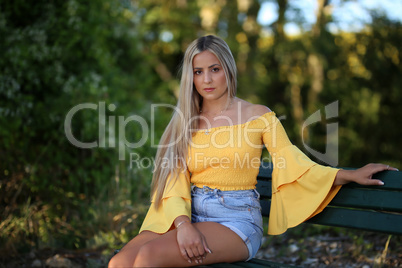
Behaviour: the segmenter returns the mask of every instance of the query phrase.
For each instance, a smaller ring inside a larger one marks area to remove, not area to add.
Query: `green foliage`
[[[0,84],[0,133],[2,142],[0,146],[1,180],[1,206],[6,208],[2,211],[1,238],[2,244],[13,244],[19,241],[19,246],[29,245],[74,248],[85,247],[88,240],[114,228],[120,231],[121,223],[112,221],[113,216],[125,207],[122,202],[141,200],[148,195],[148,181],[150,170],[131,171],[121,164],[115,147],[109,148],[80,149],[69,143],[64,132],[64,121],[68,111],[76,105],[83,103],[100,103],[113,104],[117,107],[114,114],[108,110],[107,116],[126,116],[133,112],[146,114],[145,89],[152,87],[158,80],[152,77],[153,72],[139,49],[139,38],[135,30],[137,26],[132,20],[135,10],[124,9],[118,2],[94,1],[83,4],[76,1],[64,1],[58,2],[38,1],[31,5],[21,1],[4,1],[2,5],[0,30],[2,53]],[[72,122],[72,131],[77,140],[86,142],[98,140],[99,118],[97,111],[87,110],[77,113]],[[141,205],[130,208],[130,214],[141,218]],[[128,232],[136,232],[139,222],[128,227]],[[153,153],[141,147],[138,152],[147,155]],[[136,136],[127,132],[127,140],[136,140]],[[113,130],[106,135],[112,135]]]

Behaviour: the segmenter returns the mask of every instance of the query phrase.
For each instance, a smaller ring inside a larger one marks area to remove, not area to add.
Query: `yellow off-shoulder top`
[[[175,218],[181,215],[186,215],[191,219],[191,202],[190,185],[193,184],[198,187],[206,186],[224,191],[254,189],[257,182],[257,175],[259,170],[263,145],[268,149],[273,163],[272,184],[272,196],[268,230],[268,234],[281,234],[289,228],[294,227],[322,211],[329,203],[339,190],[341,186],[332,186],[338,169],[317,164],[311,160],[289,141],[288,137],[282,125],[274,112],[269,112],[241,124],[217,127],[206,130],[200,130],[193,133],[192,142],[188,149],[188,170],[180,173],[176,182],[170,182],[165,189],[161,205],[157,211],[152,203],[139,232],[147,230],[159,233],[165,233],[171,228]]]

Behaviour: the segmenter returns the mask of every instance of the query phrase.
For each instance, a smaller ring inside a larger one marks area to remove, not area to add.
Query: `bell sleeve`
[[[139,233],[146,230],[161,234],[165,233],[170,230],[174,221],[178,216],[185,215],[191,219],[191,205],[190,182],[190,178],[188,170],[183,172],[179,172],[176,180],[172,180],[170,174],[160,204],[157,210],[154,204],[154,197],[152,198],[151,205],[148,211],[141,227]]]
[[[306,155],[290,142],[286,133],[278,118],[272,113],[263,132],[263,141],[270,154],[273,161],[272,186],[272,195],[268,230],[268,234],[277,235],[283,233],[289,228],[294,227],[321,212],[329,203],[341,188],[341,186],[333,186],[336,175],[339,169],[323,166],[316,163],[309,159]]]

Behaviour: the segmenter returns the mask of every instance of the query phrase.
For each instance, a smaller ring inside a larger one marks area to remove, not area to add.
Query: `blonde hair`
[[[202,103],[202,98],[195,88],[193,81],[193,60],[196,55],[207,50],[214,54],[220,62],[225,74],[229,95],[225,109],[229,106],[231,99],[235,98],[237,87],[237,71],[235,61],[228,45],[220,38],[212,35],[208,35],[194,40],[188,47],[185,53],[181,68],[181,75],[180,90],[177,105],[172,117],[161,138],[156,155],[155,168],[152,179],[151,194],[153,197],[155,208],[159,207],[169,178],[175,182],[178,176],[179,172],[186,172],[188,166],[186,162],[188,150],[192,135],[191,130],[198,129],[198,120],[194,120],[198,117]],[[162,162],[166,163],[166,159],[170,165],[161,165]]]

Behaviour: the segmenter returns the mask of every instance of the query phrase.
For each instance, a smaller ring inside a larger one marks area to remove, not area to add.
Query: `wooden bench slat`
[[[265,162],[261,162],[258,175],[257,176],[257,177],[268,178],[272,178],[272,165],[269,164],[271,163]]]
[[[248,262],[242,262],[228,263],[224,263],[212,264],[207,267],[222,268],[229,267],[238,268],[236,267],[254,268],[264,268],[268,267],[268,268],[279,267],[283,267],[285,266],[280,266],[280,264],[276,263],[271,263],[270,265],[270,262],[265,263],[265,260],[263,264],[262,263],[254,262],[254,260],[259,260],[257,259],[253,259]],[[294,268],[294,266],[290,266],[292,267]]]
[[[344,185],[350,188],[367,188],[374,189],[391,190],[402,191],[402,184],[401,173],[396,171],[383,171],[373,175],[373,179],[378,179],[383,180],[385,184],[382,186],[368,186],[360,185],[356,183],[351,183],[347,185]],[[345,168],[343,169],[351,170],[355,170],[355,168]]]
[[[256,262],[254,262],[251,260],[248,262],[237,262],[233,264],[237,266],[235,267],[252,268],[256,268],[275,267],[279,267],[277,266],[272,266],[268,264],[270,263],[266,263],[263,265]],[[278,265],[277,263],[276,265]]]
[[[282,267],[289,268],[294,268],[299,266],[295,266],[286,264],[277,263],[265,260],[262,260],[254,258],[255,259],[250,260],[249,263],[256,264],[260,265],[258,266],[252,266],[255,267],[262,267],[279,268],[284,268]]]
[[[382,180],[385,184],[382,186],[365,186],[354,183],[352,183],[342,186],[349,188],[366,188],[370,189],[389,190],[402,191],[402,180],[399,172],[393,171],[384,171],[373,175],[373,178]],[[257,177],[258,181],[266,181],[271,180],[272,176],[272,167],[268,165],[264,162],[265,163],[261,163],[259,173]],[[354,170],[356,169],[350,168],[342,168],[349,170]]]
[[[234,268],[239,267],[241,267],[235,264],[237,263],[218,263],[214,264],[207,265],[209,266],[207,267],[221,268],[225,268],[230,267]]]
[[[340,208],[332,207],[326,207],[322,212],[306,222],[310,223],[333,226],[344,227],[356,228],[369,231],[384,232],[382,233],[402,235],[402,214],[394,213],[389,213],[379,212],[373,213],[373,211],[365,210],[357,210]]]
[[[379,232],[402,235],[402,214],[389,212],[389,213],[371,210],[363,210],[334,207],[327,206],[322,212],[306,222],[307,223],[326,225],[331,226],[355,228]],[[269,216],[270,206],[270,200],[261,200],[262,212],[262,216]]]
[[[402,191],[387,191],[380,188],[351,188],[344,186],[331,202],[330,205],[343,207],[356,208],[366,208],[376,210],[390,211],[397,212],[402,212]],[[271,185],[271,181],[259,181],[257,185],[257,190],[261,195],[261,199],[270,199],[272,195]]]
[[[259,180],[256,186],[257,191],[260,193],[262,199],[263,198],[271,198],[272,194],[272,190],[271,186],[272,184],[271,180],[267,181],[265,181]]]
[[[270,204],[271,204],[270,200],[266,199],[262,199],[264,200],[260,200],[261,207],[262,211],[261,209],[262,216],[267,217],[269,217],[270,209]]]
[[[208,265],[208,267],[222,268],[231,267],[236,267],[255,268],[294,268],[299,266],[287,265],[289,264],[282,264],[269,261],[254,258],[247,262],[223,263],[220,263]]]
[[[370,189],[351,189],[346,187],[340,191],[331,202],[330,205],[339,206],[343,206],[353,208],[363,208],[377,210],[398,212],[402,212],[402,192],[393,191],[389,191]]]

